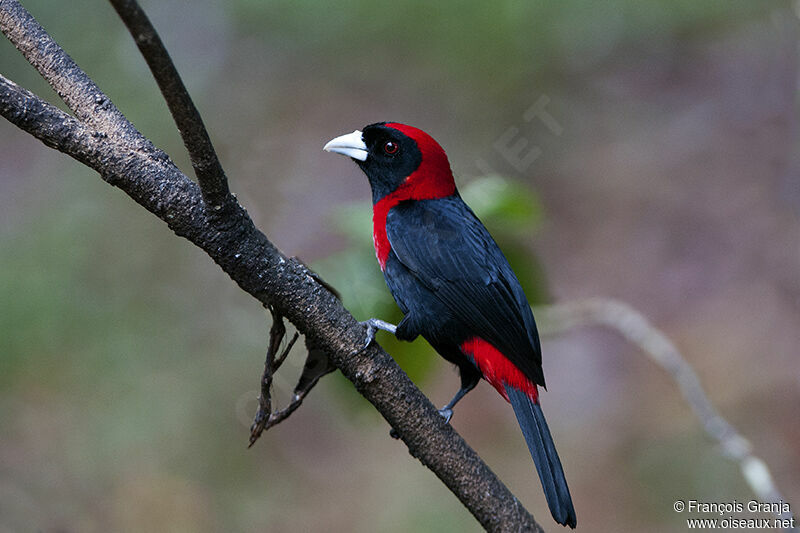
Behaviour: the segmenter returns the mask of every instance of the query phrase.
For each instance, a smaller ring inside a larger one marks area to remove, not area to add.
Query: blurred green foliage
[[[324,531],[465,531],[475,523],[443,486],[386,437],[386,429],[373,410],[344,411],[330,397],[361,399],[341,377],[325,378],[296,415],[246,452],[245,444],[268,327],[263,309],[231,283],[208,258],[96,176],[2,122],[0,207],[10,224],[0,229],[0,528],[12,531]],[[204,116],[238,196],[270,236],[289,254],[331,237],[317,213],[326,213],[331,200],[359,196],[318,179],[327,172],[309,152],[321,148],[320,129],[337,127],[360,112],[380,121],[417,113],[439,129],[455,162],[481,145],[489,153],[494,133],[516,123],[533,96],[552,84],[563,109],[594,109],[596,88],[607,81],[603,63],[632,53],[644,66],[671,69],[681,64],[694,36],[707,41],[733,25],[789,4],[779,0],[612,0],[608,2],[412,2],[254,0],[174,2],[143,1]],[[107,1],[23,0],[25,6],[141,130],[185,169],[190,170],[176,129],[136,47]],[[665,530],[675,519],[663,506],[696,470],[694,488],[707,497],[716,495],[708,485],[734,481],[708,458],[686,459],[705,444],[678,434],[675,442],[636,444],[648,450],[631,460],[630,449],[612,462],[599,446],[572,445],[590,455],[582,471],[570,471],[570,484],[587,505],[580,510],[604,518],[621,500],[636,508],[656,486],[661,492],[648,511],[648,530]],[[548,300],[547,285],[530,240],[542,226],[543,209],[522,175],[510,179],[491,176],[470,181],[460,189],[506,253],[533,304]],[[373,255],[370,205],[358,204],[337,210],[333,220],[348,246],[313,266],[342,293],[345,304],[360,319],[376,316],[397,322],[400,318]],[[537,481],[513,462],[530,466],[524,443],[482,435],[487,425],[516,436],[512,414],[502,421],[489,403],[471,413],[484,427],[463,426],[484,455],[510,478],[518,471],[517,495],[547,516]],[[423,340],[404,344],[383,333],[378,339],[416,381],[424,383],[441,360]],[[57,96],[5,39],[0,39],[0,73],[63,107]],[[301,360],[293,353],[276,388],[278,402],[290,394]],[[619,429],[612,423],[597,434],[575,429],[572,442],[617,442]],[[296,238],[285,226],[312,224],[322,239]],[[633,99],[640,117],[659,112],[659,103]],[[575,147],[566,135],[559,138],[563,151]],[[610,519],[605,530],[621,529]],[[617,369],[601,359],[604,371]]]
[[[500,176],[488,176],[475,179],[460,188],[461,195],[487,227],[509,260],[532,304],[542,303],[547,297],[546,283],[543,272],[528,244],[538,228],[543,217],[543,209],[537,195],[525,186]],[[346,248],[314,264],[315,270],[333,286],[341,288],[343,304],[360,320],[376,317],[397,324],[403,316],[390,294],[376,260],[371,238],[372,222],[372,208],[367,202],[339,207],[333,216],[333,224],[349,244]],[[393,335],[379,333],[379,341],[415,382],[423,382],[435,366],[438,356],[421,337],[411,343],[398,341]]]

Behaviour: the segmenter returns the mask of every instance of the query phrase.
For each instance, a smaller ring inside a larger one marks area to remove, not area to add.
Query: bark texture
[[[177,234],[203,249],[242,289],[292,322],[312,345],[327,352],[331,360],[398,433],[412,455],[436,475],[488,531],[542,531],[536,521],[464,440],[439,415],[435,408],[384,350],[375,344],[359,352],[366,331],[301,262],[285,257],[254,224],[246,211],[228,191],[227,183],[211,146],[192,103],[182,98],[183,86],[158,81],[168,101],[174,101],[182,118],[176,117],[198,174],[199,186],[180,171],[165,153],[158,149],[133,126],[95,84],[16,0],[0,0],[0,29],[44,77],[75,115],[71,116],[0,75],[0,115],[45,143],[97,171],[105,182],[118,188],[169,226]],[[160,68],[167,82],[178,73],[158,55],[167,53],[160,44],[147,39],[139,46],[158,79]],[[136,29],[148,31],[149,22],[134,1],[112,1],[133,33]]]

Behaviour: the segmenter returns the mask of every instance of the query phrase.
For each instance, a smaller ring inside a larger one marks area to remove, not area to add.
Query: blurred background
[[[800,187],[797,128],[798,35],[796,5],[781,1],[614,0],[609,2],[421,2],[210,0],[157,2],[142,2],[170,51],[207,123],[235,192],[256,222],[287,255],[298,255],[338,288],[357,318],[399,318],[381,278],[371,247],[369,191],[365,177],[346,159],[322,152],[325,141],[374,121],[391,120],[417,125],[432,134],[448,151],[459,185],[511,258],[534,304],[605,296],[623,300],[641,311],[672,339],[695,368],[715,405],[754,445],[788,500],[800,505]],[[479,526],[440,482],[388,436],[389,427],[340,374],[325,377],[296,414],[246,449],[268,333],[268,314],[202,253],[92,172],[3,121],[0,135],[0,531],[476,531]],[[611,331],[591,327],[544,340],[544,365],[550,389],[542,399],[566,471],[581,525],[596,531],[685,531],[684,517],[671,510],[674,499],[726,502],[753,499],[735,464],[724,458],[705,435],[667,374]],[[147,68],[111,7],[103,0],[26,0],[24,4],[137,126],[191,175],[180,139]],[[549,531],[560,529],[550,519],[535,470],[511,410],[484,382],[460,404],[452,423]],[[446,403],[458,385],[457,374],[422,341],[402,345],[383,335],[380,340],[436,404]],[[0,44],[0,73],[55,103],[58,98],[5,39]],[[274,383],[277,401],[287,401],[304,358],[297,349]]]

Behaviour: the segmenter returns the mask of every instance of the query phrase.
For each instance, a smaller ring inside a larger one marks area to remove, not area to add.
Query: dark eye
[[[389,140],[384,143],[383,148],[384,152],[389,155],[395,155],[399,150],[399,144],[393,141]]]

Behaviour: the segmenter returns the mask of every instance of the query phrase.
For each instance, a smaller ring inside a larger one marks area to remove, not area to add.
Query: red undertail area
[[[486,380],[508,401],[508,396],[504,386],[509,386],[524,392],[534,402],[538,402],[538,390],[536,384],[531,381],[506,357],[490,343],[479,337],[473,337],[462,343],[460,348],[462,352],[473,360],[480,370]]]

